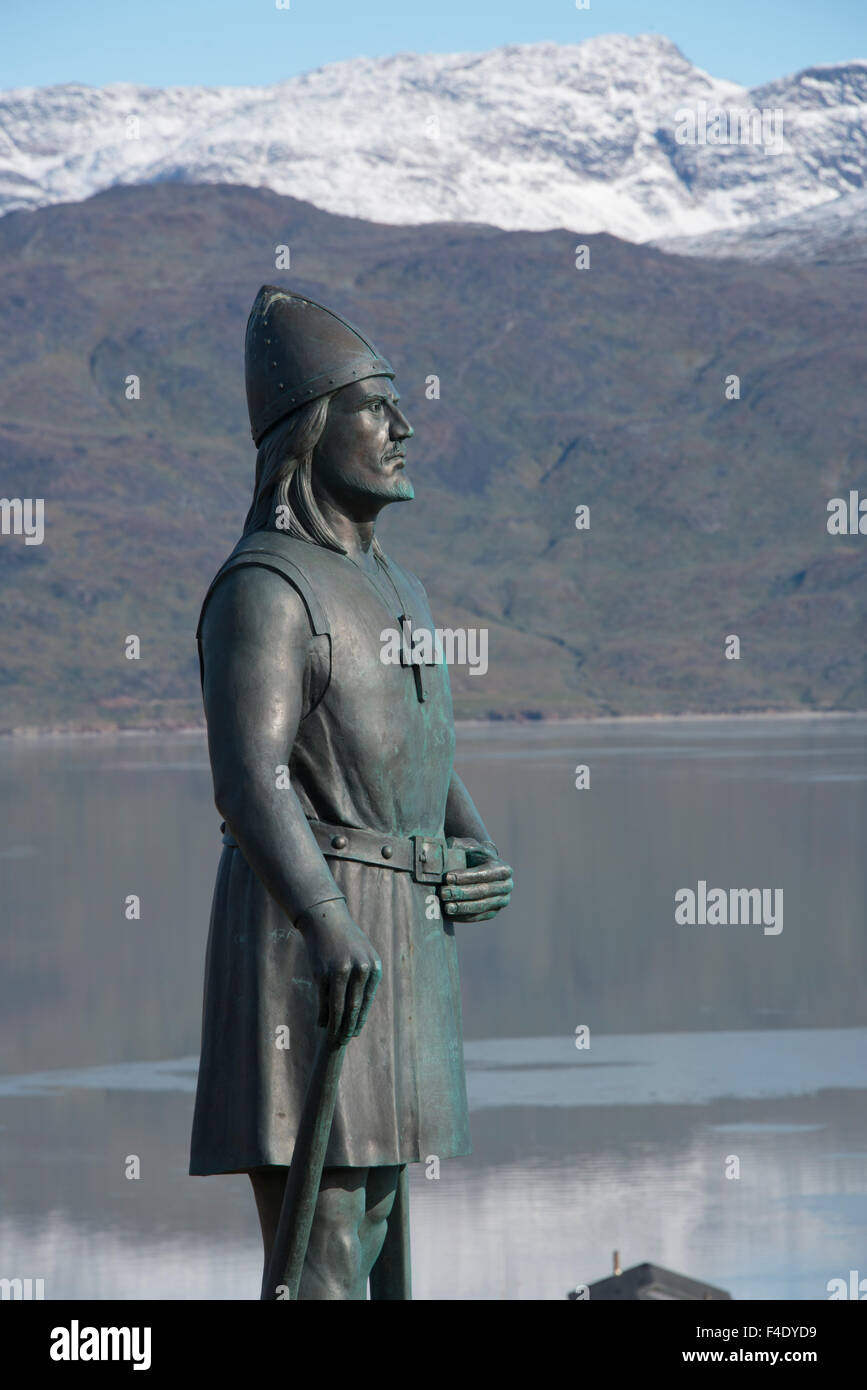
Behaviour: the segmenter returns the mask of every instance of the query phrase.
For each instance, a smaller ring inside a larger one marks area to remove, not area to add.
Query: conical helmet
[[[285,415],[301,405],[358,380],[377,375],[395,376],[390,364],[358,330],[334,312],[308,298],[271,285],[264,285],[259,291],[248,319],[245,348],[246,388],[252,435],[257,447],[267,431]]]

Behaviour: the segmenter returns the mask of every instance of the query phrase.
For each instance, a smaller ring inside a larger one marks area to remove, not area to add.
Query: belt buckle
[[[440,883],[443,879],[446,866],[446,850],[443,840],[414,834],[412,838],[414,850],[413,861],[413,879],[418,882]]]

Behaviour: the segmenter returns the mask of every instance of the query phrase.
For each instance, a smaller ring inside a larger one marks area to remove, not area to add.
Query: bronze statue
[[[266,1252],[261,1298],[283,1297],[269,1263],[304,1105],[322,1042],[346,1050],[321,1174],[297,1297],[304,1299],[357,1299],[372,1298],[410,1299],[406,1164],[470,1153],[454,922],[487,921],[508,904],[513,881],[453,765],[454,733],[448,670],[443,662],[388,664],[381,659],[383,630],[434,625],[420,580],[387,557],[373,535],[378,513],[389,503],[414,498],[405,469],[406,442],[414,433],[399,406],[392,367],[352,325],[308,298],[264,285],[251,311],[246,336],[247,397],[257,456],[254,496],[242,537],[208,589],[197,632],[215,803],[225,822],[206,956],[202,1048],[191,1149],[190,1174],[250,1173]]]

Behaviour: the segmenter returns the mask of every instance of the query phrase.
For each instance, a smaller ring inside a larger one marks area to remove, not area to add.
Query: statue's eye
[[[381,409],[383,404],[382,400],[377,400],[370,403],[371,410],[377,411]]]

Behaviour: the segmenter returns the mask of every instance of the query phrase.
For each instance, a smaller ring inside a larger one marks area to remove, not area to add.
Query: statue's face
[[[326,425],[314,452],[312,476],[314,493],[327,498],[353,515],[366,510],[375,512],[389,502],[414,499],[413,487],[404,470],[405,441],[414,432],[398,406],[399,398],[389,377],[377,376],[347,385],[330,400]]]

